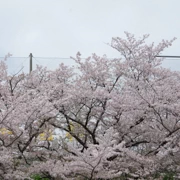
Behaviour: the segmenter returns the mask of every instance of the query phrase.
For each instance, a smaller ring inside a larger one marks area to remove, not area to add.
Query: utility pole
[[[29,56],[30,58],[30,74],[33,68],[32,66],[33,66],[32,62],[32,58],[33,56],[31,52]]]

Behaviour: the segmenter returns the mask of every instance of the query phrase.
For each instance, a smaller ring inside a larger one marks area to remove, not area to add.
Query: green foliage
[[[174,180],[174,175],[176,175],[172,172],[169,172],[165,174],[163,178],[163,180]]]
[[[34,180],[51,180],[49,178],[45,178],[38,174],[34,174],[36,175],[32,175],[31,178]]]

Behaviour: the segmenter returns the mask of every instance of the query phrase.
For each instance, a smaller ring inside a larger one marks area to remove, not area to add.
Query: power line
[[[71,57],[37,57],[35,58],[46,59],[71,59]],[[154,56],[157,57],[171,58],[179,58],[180,60],[180,56],[165,55],[156,55],[158,56]],[[12,56],[7,58],[28,58],[26,57],[21,57],[19,56],[17,57]],[[110,59],[115,59],[113,58],[107,58]],[[1,58],[6,58],[4,57],[0,57]],[[80,58],[83,59],[87,59],[85,58]]]
[[[35,58],[44,59],[72,59],[69,57],[70,58],[67,57],[37,57]]]
[[[42,64],[38,61],[40,60],[38,60],[34,57],[32,58],[36,60],[35,61],[39,63],[40,64]]]
[[[23,71],[24,67],[24,63],[29,60],[29,57],[24,57],[23,60],[24,58],[23,62],[21,59],[21,63],[17,62],[17,65],[13,68],[13,70],[14,68],[13,73],[10,74],[13,74],[17,73],[18,70],[19,72],[22,71]],[[12,58],[9,59],[8,57],[7,60],[10,64],[10,61],[8,61]],[[12,67],[10,65],[9,63],[9,67]],[[18,64],[19,64],[19,65],[18,66]]]
[[[70,57],[32,57],[37,59],[36,60],[38,59],[36,58],[41,59],[73,59]],[[176,56],[164,55],[159,55],[154,57],[170,58],[174,58],[172,59],[170,60],[176,59],[180,59],[180,56]],[[29,58],[27,57],[9,57],[6,59],[17,58]],[[114,58],[107,58],[110,59],[116,59]],[[0,58],[4,58],[5,57],[0,57]],[[80,58],[83,59],[87,59],[85,58]]]
[[[16,58],[29,58],[27,57],[16,57],[12,56],[14,57],[7,57],[7,59]],[[6,58],[4,57],[0,57],[1,58]]]
[[[180,56],[176,56],[166,55],[159,55],[154,57],[158,57],[171,58],[180,58]]]

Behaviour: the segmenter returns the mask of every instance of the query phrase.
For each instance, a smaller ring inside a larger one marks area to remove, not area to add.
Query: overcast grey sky
[[[138,37],[144,34],[150,34],[149,41],[159,42],[162,39],[172,39],[174,36],[178,38],[170,48],[163,53],[166,55],[180,55],[179,46],[180,48],[180,0],[0,0],[0,21],[1,25],[0,32],[0,57],[5,56],[8,52],[12,53],[14,57],[28,57],[29,53],[33,53],[34,57],[66,57],[74,56],[79,50],[84,58],[95,52],[99,55],[105,54],[109,57],[115,57],[119,55],[115,50],[106,45],[106,43],[110,43],[112,37],[117,36],[124,37],[124,30],[134,34]],[[37,62],[46,65],[54,67],[61,61],[69,64],[73,62],[67,59],[62,60],[42,59],[37,58]],[[24,62],[27,63],[28,59],[23,58],[21,59],[12,59],[9,62],[11,68],[19,68]],[[165,61],[166,67],[180,70],[180,60]]]

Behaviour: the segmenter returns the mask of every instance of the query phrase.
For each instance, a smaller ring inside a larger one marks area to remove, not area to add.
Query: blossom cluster
[[[21,73],[9,76],[7,72],[7,66],[5,60],[0,61],[0,154],[2,158],[0,160],[0,178],[5,180],[10,179],[19,180],[30,179],[34,173],[50,179],[62,179],[66,180],[84,178],[92,180],[99,179],[109,179],[118,178],[122,176],[128,179],[146,179],[152,177],[157,173],[174,172],[177,176],[180,175],[180,81],[180,73],[166,69],[161,66],[162,58],[156,58],[164,49],[170,46],[174,40],[168,41],[163,41],[157,45],[151,44],[146,44],[147,34],[138,40],[132,34],[125,32],[126,38],[124,39],[117,37],[112,39],[111,47],[120,52],[119,58],[109,59],[104,55],[103,57],[93,54],[84,60],[79,52],[74,59],[76,66],[67,66],[60,64],[54,72],[39,66],[29,74]]]

